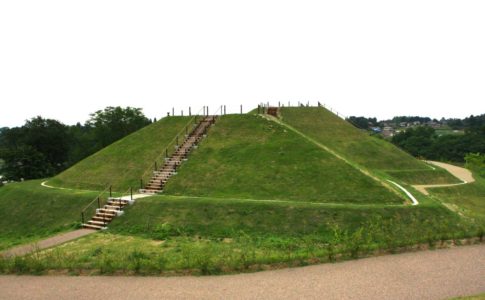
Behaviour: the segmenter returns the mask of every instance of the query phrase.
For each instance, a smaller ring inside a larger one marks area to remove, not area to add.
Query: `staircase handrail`
[[[86,217],[85,214],[88,209],[95,203],[97,202],[98,204],[98,208],[101,208],[101,200],[103,195],[109,190],[110,196],[111,198],[112,192],[112,187],[111,185],[107,185],[104,190],[97,195],[91,202],[82,209],[81,214],[81,221],[83,225],[85,222]]]
[[[177,143],[179,136],[192,133],[193,129],[188,133],[189,125],[196,124],[197,120],[200,114],[203,109],[205,115],[206,106],[204,106],[196,113],[194,115],[186,124],[164,148],[165,150],[156,157],[154,161],[154,165],[149,167],[145,171],[142,175],[140,181],[140,188],[143,188],[144,182],[147,182],[147,178],[154,170],[158,169],[157,165],[160,160],[161,163],[161,158],[165,159],[165,157],[169,156],[169,149]],[[176,151],[175,147],[173,147],[172,153]]]

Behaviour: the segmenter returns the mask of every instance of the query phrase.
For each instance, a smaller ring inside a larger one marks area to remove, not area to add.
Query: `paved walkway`
[[[81,237],[92,233],[97,232],[95,230],[85,229],[81,229],[69,232],[60,234],[44,240],[34,243],[19,246],[0,252],[0,256],[6,257],[17,256],[21,256],[27,254],[36,250],[40,250],[52,247]]]
[[[453,184],[449,184],[427,185],[413,185],[414,188],[419,191],[425,195],[429,195],[427,188],[447,187],[461,185],[473,182],[476,180],[473,177],[472,172],[467,169],[449,164],[444,163],[440,162],[430,161],[426,161],[429,163],[445,169],[454,176],[461,180],[463,183]]]
[[[247,274],[201,277],[118,277],[18,276],[0,276],[0,299],[145,299],[445,299],[459,296],[480,294],[485,292],[485,244],[440,250],[416,252],[376,257],[333,264],[328,264]]]

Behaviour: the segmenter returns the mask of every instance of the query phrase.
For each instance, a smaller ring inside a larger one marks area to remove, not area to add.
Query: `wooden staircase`
[[[201,140],[207,133],[211,125],[215,124],[216,118],[215,116],[205,116],[202,120],[198,122],[194,129],[190,133],[186,135],[185,139],[181,144],[177,146],[176,150],[171,156],[166,158],[163,167],[153,172],[153,176],[146,186],[142,189],[140,189],[140,193],[148,193],[153,194],[162,192],[164,187],[172,175],[176,174],[177,169],[188,156],[191,150],[196,147]]]
[[[99,230],[106,229],[108,224],[111,222],[114,217],[119,216],[123,214],[123,210],[127,205],[132,204],[135,200],[126,200],[122,198],[108,198],[107,204],[106,204],[101,208],[96,209],[96,213],[94,217],[89,221],[87,223],[83,223],[81,227],[85,228]]]

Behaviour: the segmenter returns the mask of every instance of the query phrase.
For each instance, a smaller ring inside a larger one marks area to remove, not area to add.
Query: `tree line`
[[[416,157],[421,157],[426,159],[433,160],[456,162],[464,162],[466,154],[475,153],[485,154],[485,114],[478,116],[471,116],[462,120],[455,119],[455,122],[451,128],[464,130],[464,134],[460,135],[437,135],[435,129],[427,126],[422,126],[410,128],[395,135],[391,141],[393,143]]]
[[[74,125],[66,125],[56,120],[42,118],[38,116],[26,121],[24,125],[20,127],[0,129],[0,173],[6,180],[15,180],[43,178],[52,176],[64,170],[79,161],[133,132],[151,123],[150,119],[145,116],[140,108],[125,107],[110,107],[91,113],[89,118],[84,124],[78,123]]]

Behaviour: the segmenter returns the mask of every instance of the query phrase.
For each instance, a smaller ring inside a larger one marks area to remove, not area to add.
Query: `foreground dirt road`
[[[204,299],[444,299],[458,296],[478,294],[485,292],[485,244],[441,250],[417,252],[377,257],[339,263],[238,275],[201,277],[173,277],[169,278],[151,277],[78,277],[56,276],[0,276],[0,299],[166,299],[185,299],[189,298]]]

